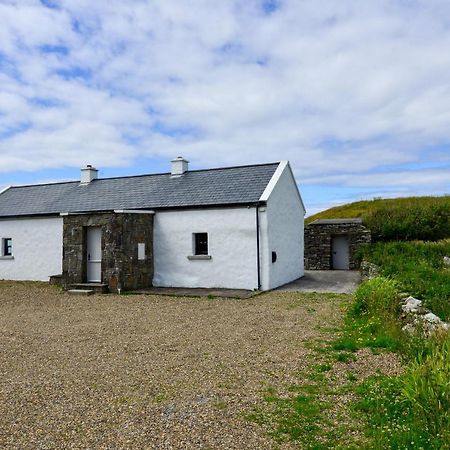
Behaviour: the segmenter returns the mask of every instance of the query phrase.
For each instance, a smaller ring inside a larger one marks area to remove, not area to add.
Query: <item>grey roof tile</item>
[[[190,171],[177,178],[167,174],[158,174],[115,178],[97,179],[86,185],[80,185],[79,181],[49,184],[12,187],[0,195],[0,217],[54,214],[65,212],[79,212],[108,211],[116,209],[150,209],[254,203],[258,201],[278,166],[278,163],[204,170]]]

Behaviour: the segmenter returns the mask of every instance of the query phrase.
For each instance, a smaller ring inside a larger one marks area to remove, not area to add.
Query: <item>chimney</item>
[[[98,178],[98,170],[91,165],[86,165],[86,167],[81,168],[81,184],[88,184],[92,181]]]
[[[171,175],[174,176],[180,176],[184,174],[184,173],[188,171],[188,164],[189,162],[179,155],[178,157],[171,161]]]

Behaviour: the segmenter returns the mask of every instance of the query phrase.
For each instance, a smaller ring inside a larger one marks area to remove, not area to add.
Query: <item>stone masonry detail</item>
[[[153,277],[153,215],[149,214],[123,213],[95,213],[93,214],[72,214],[64,217],[63,234],[63,281],[66,286],[86,282],[87,265],[86,250],[87,227],[102,227],[102,283],[107,284],[111,290],[115,291],[119,288],[126,290],[151,287]],[[138,243],[145,243],[146,256],[144,260],[138,260]]]
[[[358,262],[356,256],[356,252],[360,246],[371,242],[371,232],[361,223],[344,222],[340,223],[326,224],[313,222],[305,227],[305,269],[310,270],[330,270],[332,265],[332,257],[331,252],[332,238],[336,236],[343,235],[348,236],[349,242],[349,258],[350,256],[349,266],[350,270],[354,270],[358,269]]]

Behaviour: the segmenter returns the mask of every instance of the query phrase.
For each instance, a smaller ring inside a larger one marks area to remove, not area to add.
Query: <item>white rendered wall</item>
[[[13,250],[13,259],[0,259],[0,279],[11,280],[49,281],[49,276],[62,273],[63,220],[63,218],[56,218],[0,219],[0,238],[12,238]]]
[[[261,235],[261,258],[262,290],[272,289],[304,276],[304,219],[305,211],[297,189],[296,183],[288,163],[267,199],[267,206],[260,209]],[[272,251],[277,252],[277,261],[272,264]]]
[[[168,212],[156,212],[154,222],[154,286],[165,287],[203,287],[257,289],[256,213],[254,208],[230,208],[187,210]],[[188,256],[193,255],[193,233],[208,232],[208,239],[210,260],[189,260]]]

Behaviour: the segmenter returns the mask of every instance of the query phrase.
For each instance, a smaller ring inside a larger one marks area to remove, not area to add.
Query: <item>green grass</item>
[[[277,443],[290,441],[304,449],[450,449],[450,341],[450,334],[438,335],[431,339],[424,339],[416,335],[411,337],[403,333],[398,318],[399,292],[403,287],[400,281],[381,276],[360,285],[351,303],[344,297],[339,305],[345,307],[347,311],[342,329],[330,328],[327,332],[336,336],[331,341],[323,338],[309,342],[307,347],[313,350],[309,369],[297,374],[298,382],[287,386],[269,386],[264,393],[265,404],[254,410],[247,418],[264,426]],[[404,372],[398,376],[374,375],[364,380],[350,370],[345,373],[346,384],[340,387],[333,384],[334,377],[333,366],[336,362],[349,363],[357,359],[356,350],[370,347],[374,353],[389,351],[398,352],[404,362]],[[351,395],[354,399],[346,404],[344,399]],[[332,419],[338,415],[339,425]]]
[[[371,229],[373,240],[378,241],[405,240],[438,240],[450,237],[450,195],[438,197],[414,197],[390,199],[376,199],[369,201],[360,201],[332,208],[307,218],[305,222],[310,223],[317,219],[344,218],[362,218],[365,224]]]
[[[349,308],[343,334],[334,344],[334,349],[350,351],[361,347],[384,348],[401,353],[406,363],[405,373],[397,377],[378,376],[372,377],[359,385],[356,392],[360,398],[354,406],[356,412],[363,414],[366,419],[366,434],[369,440],[368,448],[419,449],[440,449],[449,448],[450,434],[450,334],[437,335],[430,339],[425,339],[419,336],[409,337],[400,331],[395,305],[396,295],[396,284],[388,279],[380,277],[362,284],[356,292],[354,304]]]
[[[425,305],[444,320],[450,320],[450,268],[443,263],[443,256],[450,256],[450,239],[434,242],[401,242],[379,243],[364,248],[361,252],[362,257],[380,266],[384,276],[395,279],[401,289],[423,300]]]
[[[402,387],[404,383],[404,377],[390,377],[379,375],[370,378],[360,385],[356,391],[360,399],[354,405],[355,411],[361,414],[366,418],[367,423],[366,434],[370,441],[366,448],[377,449],[445,449],[443,437],[434,435],[430,430],[417,421],[413,409],[413,405],[405,399],[402,393]]]
[[[398,351],[400,347],[401,329],[395,317],[399,306],[397,284],[392,280],[382,277],[377,277],[360,285],[355,294],[354,302],[349,306],[344,323],[344,332],[332,344],[333,350],[344,352],[354,352],[361,348],[386,349],[393,351]],[[343,359],[347,358],[345,353],[337,357]]]
[[[390,316],[393,313],[397,313],[399,308],[398,299],[398,290],[397,283],[391,279],[383,277],[376,277],[359,286],[355,294],[355,300],[349,311],[349,314],[355,317],[365,314],[369,314],[374,317],[378,317],[382,314]]]
[[[368,347],[374,350],[379,349],[386,349],[392,351],[398,351],[400,347],[399,337],[401,332],[397,324],[393,321],[387,322],[381,318],[371,317],[355,318],[351,317],[346,319],[345,329],[345,333],[332,344],[333,349],[341,352],[355,352],[360,349]],[[348,358],[345,353],[344,356],[339,356],[339,360]]]
[[[284,442],[295,442],[300,448],[316,450],[322,449],[353,448],[349,444],[349,436],[346,432],[346,427],[337,427],[327,418],[326,413],[333,405],[335,391],[329,389],[327,382],[323,374],[324,366],[317,366],[311,371],[302,375],[303,381],[287,387],[288,395],[278,392],[274,386],[267,387],[264,394],[265,405],[254,409],[252,413],[246,415],[246,419],[266,427],[274,441],[280,444]],[[311,380],[306,384],[305,379]]]

